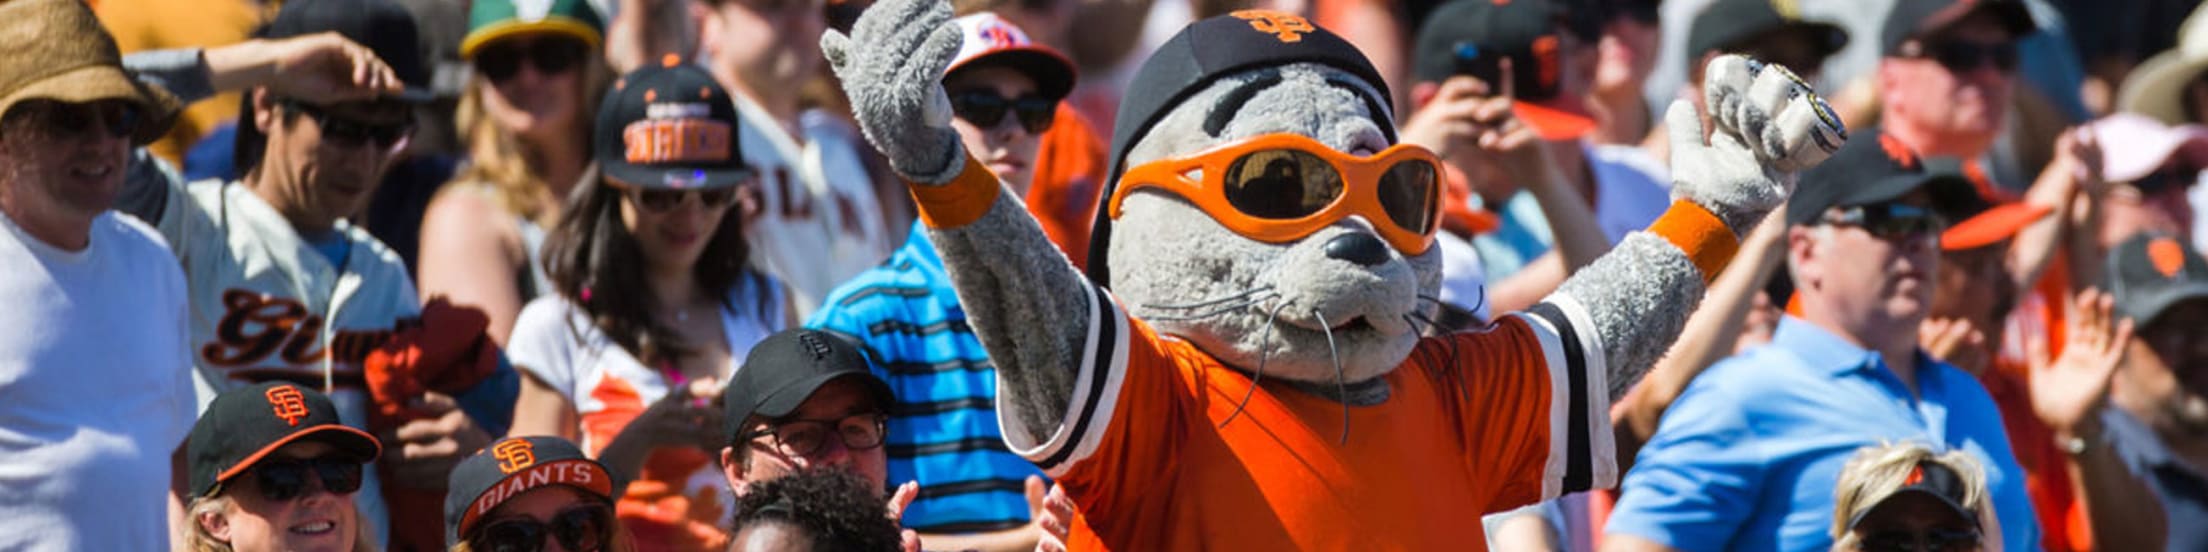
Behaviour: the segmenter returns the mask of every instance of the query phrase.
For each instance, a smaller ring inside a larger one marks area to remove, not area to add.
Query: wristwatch
[[[2066,454],[2072,457],[2080,457],[2088,450],[2089,446],[2087,439],[2077,436],[2071,436],[2067,438],[2058,438],[2057,443],[2058,447]]]

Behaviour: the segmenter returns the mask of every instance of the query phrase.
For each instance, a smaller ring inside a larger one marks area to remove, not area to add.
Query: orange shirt
[[[1570,328],[1585,317],[1574,307],[1539,306],[1530,314],[1506,315],[1488,330],[1422,340],[1405,363],[1384,377],[1392,395],[1381,405],[1351,408],[1268,379],[1250,394],[1251,377],[1227,367],[1186,341],[1159,335],[1142,322],[1128,317],[1100,290],[1090,298],[1095,321],[1068,416],[1056,434],[1036,438],[1008,424],[1006,441],[1061,482],[1086,519],[1069,540],[1075,550],[1311,550],[1484,549],[1485,537],[1477,516],[1616,482],[1600,365]],[[1020,405],[1008,400],[999,404],[1000,416],[1017,420]],[[1348,441],[1340,442],[1347,411]]]
[[[2059,255],[2031,291],[2023,296],[2009,317],[2002,347],[1985,373],[1977,375],[2000,411],[2015,455],[2026,472],[2026,486],[2042,531],[2042,549],[2053,552],[2094,550],[2087,511],[2074,493],[2065,455],[2055,445],[2053,431],[2038,419],[2031,406],[2029,365],[2024,357],[2024,345],[2037,340],[2048,345],[2050,359],[2061,355],[2068,276],[2067,266]]]
[[[1092,125],[1069,102],[1059,102],[1052,127],[1042,136],[1034,167],[1034,179],[1024,200],[1030,213],[1049,237],[1076,267],[1084,268],[1091,230],[1107,170],[1106,146]]]

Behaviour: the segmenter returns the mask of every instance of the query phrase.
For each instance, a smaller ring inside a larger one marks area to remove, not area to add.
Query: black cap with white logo
[[[333,403],[326,395],[312,389],[285,382],[268,382],[233,390],[217,395],[195,423],[187,443],[190,494],[194,498],[212,495],[221,483],[229,481],[283,446],[298,441],[317,441],[325,443],[366,463],[381,455],[380,443],[367,433],[343,424]]]

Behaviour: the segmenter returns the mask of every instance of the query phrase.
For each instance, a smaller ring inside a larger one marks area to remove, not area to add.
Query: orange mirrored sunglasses
[[[1439,163],[1432,153],[1419,145],[1399,144],[1369,157],[1358,157],[1335,150],[1309,137],[1287,134],[1266,134],[1182,158],[1154,161],[1129,169],[1107,204],[1107,215],[1116,220],[1126,197],[1135,189],[1158,188],[1188,200],[1231,230],[1256,240],[1277,243],[1300,239],[1351,215],[1363,215],[1392,247],[1408,255],[1423,254],[1432,244],[1439,217]]]

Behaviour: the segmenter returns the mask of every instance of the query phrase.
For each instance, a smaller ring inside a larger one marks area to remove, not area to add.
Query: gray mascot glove
[[[846,90],[855,117],[868,140],[885,155],[892,168],[911,181],[926,184],[946,184],[963,170],[965,154],[959,136],[950,124],[951,107],[940,80],[961,45],[960,29],[952,21],[952,9],[946,0],[888,0],[874,4],[859,18],[849,37],[830,29],[820,38],[824,55]]]
[[[1665,116],[1671,142],[1674,195],[1707,207],[1738,234],[1743,233],[1770,211],[1779,207],[1792,190],[1791,174],[1825,160],[1845,141],[1845,129],[1827,104],[1794,74],[1781,66],[1763,64],[1735,54],[1713,58],[1705,72],[1705,98],[1715,130],[1704,143],[1701,120],[1691,105],[1682,100],[1673,102]]]

